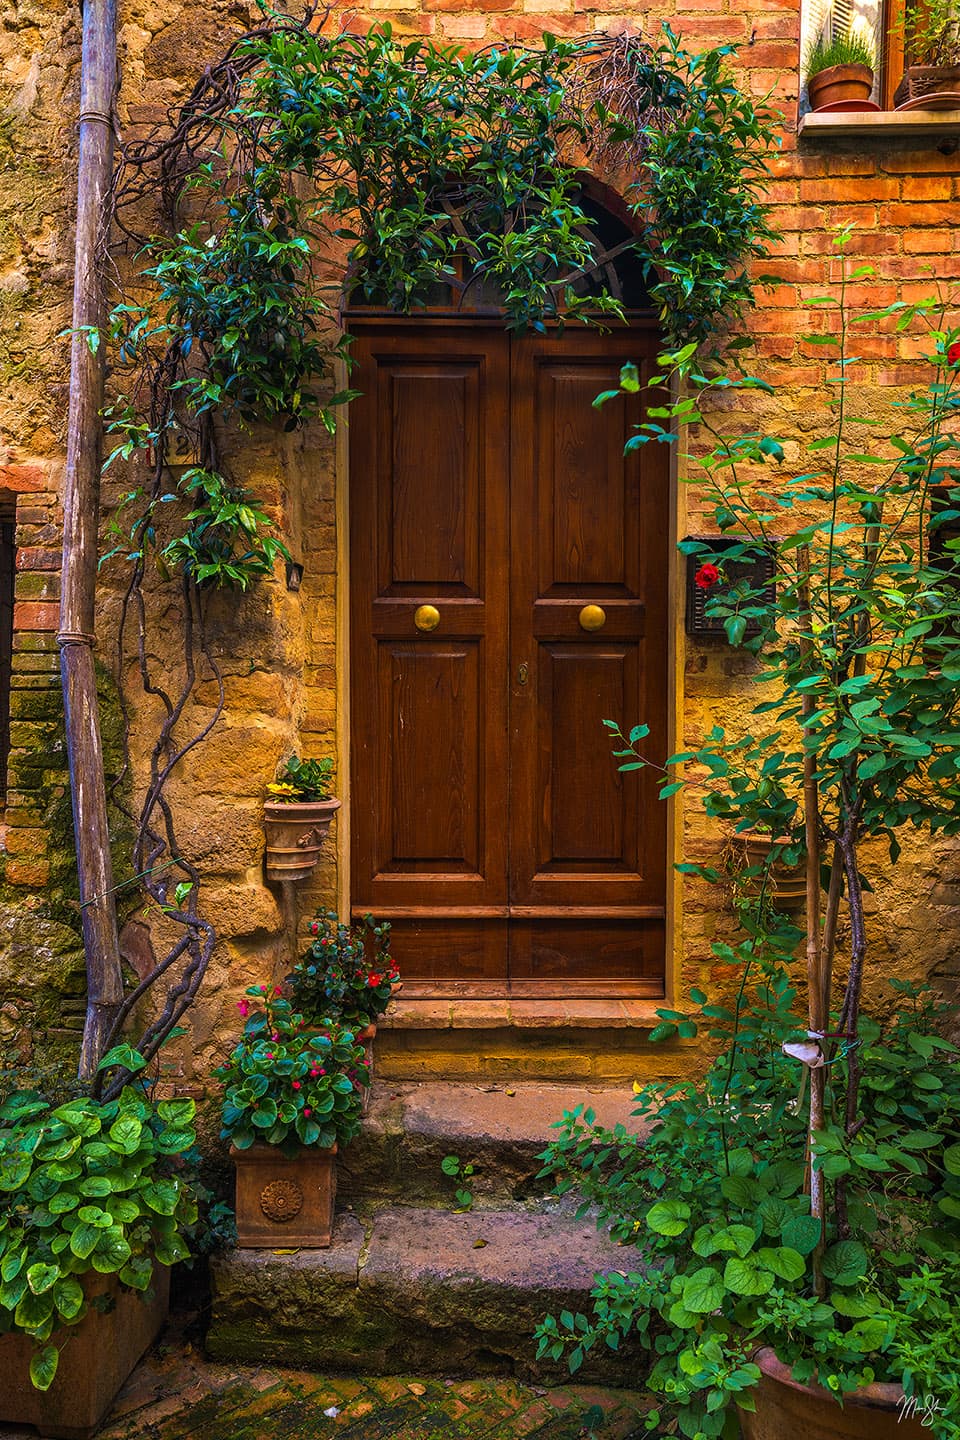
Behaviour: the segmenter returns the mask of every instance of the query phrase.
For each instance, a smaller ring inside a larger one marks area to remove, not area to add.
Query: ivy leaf
[[[868,1267],[868,1258],[866,1250],[860,1242],[846,1240],[837,1242],[825,1251],[822,1264],[822,1270],[824,1275],[839,1285],[847,1286],[855,1283],[865,1277]]]
[[[57,1373],[59,1358],[59,1351],[56,1345],[48,1344],[42,1349],[34,1352],[30,1361],[29,1372],[32,1385],[41,1392],[48,1391]]]
[[[72,1320],[79,1314],[84,1302],[84,1292],[80,1282],[75,1275],[68,1275],[60,1278],[53,1287],[53,1300],[60,1315],[66,1320]]]
[[[718,1271],[712,1267],[703,1267],[685,1279],[682,1292],[681,1303],[684,1309],[694,1314],[703,1314],[710,1313],[719,1308],[724,1298],[724,1285]]]
[[[759,1296],[769,1293],[773,1286],[774,1276],[771,1270],[762,1266],[756,1257],[750,1256],[743,1258],[732,1256],[726,1264],[723,1278],[725,1286],[734,1293],[745,1296]]]
[[[60,1272],[57,1266],[48,1265],[41,1262],[36,1262],[27,1269],[27,1278],[29,1287],[34,1295],[40,1295],[51,1289],[59,1277]]]
[[[647,1226],[656,1233],[666,1236],[675,1236],[684,1232],[691,1214],[690,1207],[681,1201],[669,1200],[656,1203],[647,1213],[645,1219]]]

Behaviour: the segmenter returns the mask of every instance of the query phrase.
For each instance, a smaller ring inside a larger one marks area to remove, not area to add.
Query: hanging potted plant
[[[905,7],[902,25],[905,63],[904,75],[894,94],[894,103],[897,109],[960,109],[960,20],[954,0],[909,0]]]
[[[33,1091],[14,1093],[0,1109],[0,1423],[36,1426],[44,1436],[81,1438],[95,1434],[120,1388],[164,1323],[169,1295],[169,1267],[189,1254],[184,1232],[197,1221],[193,1191],[178,1172],[178,1157],[195,1143],[193,1100],[179,1099],[154,1103],[133,1083],[108,1103],[82,1095],[55,1106]],[[104,1061],[138,1068],[135,1053],[123,1046]]]
[[[253,986],[239,1007],[245,1020],[243,1034],[227,1062],[213,1073],[224,1085],[221,1139],[229,1140],[236,1171],[236,1222],[239,1248],[328,1247],[332,1238],[336,1184],[337,1148],[351,1139],[359,1129],[363,1091],[367,1083],[363,1049],[353,1028],[330,1021],[314,1027],[281,995],[280,987]]]
[[[874,80],[875,51],[871,41],[858,32],[846,32],[828,40],[821,35],[806,55],[804,67],[810,104],[814,110],[867,107],[870,101]]]
[[[392,997],[402,986],[390,953],[390,923],[377,923],[370,914],[365,916],[361,924],[352,928],[338,921],[336,911],[319,912],[309,928],[314,940],[287,980],[295,1007],[310,1018],[330,1017],[356,1029],[356,1036],[364,1045],[369,1083],[373,1078],[373,1046],[378,1020],[385,1012]],[[364,1091],[364,1115],[367,1111],[371,1091],[369,1085]]]
[[[331,795],[333,762],[329,757],[318,760],[305,760],[293,755],[283,764],[275,782],[267,786],[268,796],[264,803],[265,857],[267,878],[276,881],[297,881],[308,878],[317,863],[334,815],[342,803]]]

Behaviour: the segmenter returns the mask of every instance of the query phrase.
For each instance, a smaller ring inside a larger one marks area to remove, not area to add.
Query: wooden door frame
[[[351,463],[348,409],[336,432],[334,488],[335,492],[336,554],[335,595],[337,766],[343,801],[337,827],[337,906],[340,916],[348,919],[351,913],[351,800],[350,791],[352,718],[350,604],[350,499]],[[676,545],[686,532],[687,503],[678,465],[679,444],[670,448],[670,469],[668,531],[668,602],[667,669],[669,692],[666,718],[668,751],[674,752],[682,735],[685,700],[684,673],[686,642],[683,619],[685,584],[683,559]],[[683,960],[682,878],[674,868],[682,856],[682,821],[681,796],[673,796],[667,801],[666,880],[664,967],[664,999],[670,1003],[679,993]],[[502,318],[485,315],[402,315],[379,313],[353,313],[346,311],[344,321],[346,331],[388,323],[399,328],[452,327],[502,328]],[[338,390],[349,387],[346,363],[337,361],[335,383]],[[650,1001],[651,1014],[663,1001]],[[650,315],[635,317],[649,326]]]

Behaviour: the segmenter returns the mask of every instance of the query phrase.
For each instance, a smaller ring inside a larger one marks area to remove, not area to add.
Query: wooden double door
[[[623,456],[639,402],[591,406],[600,390],[615,387],[624,360],[649,368],[655,355],[655,331],[639,328],[603,335],[577,328],[541,337],[511,337],[500,328],[436,322],[354,325],[357,399],[350,408],[352,911],[390,919],[407,995],[656,995],[664,992],[665,814],[651,771],[619,774],[604,720],[649,724],[648,751],[663,759],[668,705],[668,463],[665,445]]]

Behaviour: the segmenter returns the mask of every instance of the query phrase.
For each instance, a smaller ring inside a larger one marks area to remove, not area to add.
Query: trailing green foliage
[[[248,35],[209,73],[209,114],[195,95],[168,143],[126,156],[133,192],[161,153],[165,209],[190,216],[173,237],[144,236],[142,277],[154,294],[149,302],[118,304],[111,314],[111,335],[122,365],[149,377],[150,419],[126,403],[116,406],[107,428],[119,440],[111,458],[153,448],[163,470],[175,424],[199,436],[203,462],[184,483],[193,490],[192,530],[159,549],[160,562],[208,585],[246,585],[283,553],[261,516],[255,544],[228,527],[223,504],[254,508],[216,467],[216,429],[225,421],[280,421],[290,429],[318,416],[332,432],[337,411],[355,392],[332,393],[334,363],[348,356],[329,304],[331,293],[406,314],[445,295],[469,307],[472,294],[500,307],[509,329],[539,331],[575,317],[591,324],[623,316],[622,304],[598,280],[598,253],[581,205],[580,155],[613,147],[627,156],[636,177],[625,196],[637,220],[635,242],[668,343],[717,341],[754,301],[748,262],[764,254],[771,235],[761,189],[777,116],[739,92],[726,67],[732,47],[691,55],[667,26],[655,45],[632,37],[544,38],[538,48],[498,47],[474,51],[417,40],[399,44],[388,23],[363,34],[335,33],[269,13],[268,23]],[[159,489],[135,528],[135,555],[152,528]]]
[[[78,1324],[89,1308],[82,1277],[91,1273],[115,1275],[122,1284],[142,1293],[150,1289],[155,1262],[168,1266],[188,1256],[185,1233],[198,1219],[191,1186],[177,1173],[179,1158],[195,1144],[193,1100],[177,1099],[151,1103],[137,1087],[129,1084],[116,1099],[106,1104],[81,1095],[55,1107],[35,1092],[15,1092],[0,1109],[0,1332],[12,1329],[28,1335],[38,1345],[29,1370],[35,1387],[46,1390],[58,1370],[60,1328]],[[113,1063],[127,1065],[127,1056],[113,1057]]]
[[[363,1088],[370,1084],[363,1047],[356,1039],[356,1029],[330,1020],[311,1026],[279,992],[279,987],[256,986],[246,990],[250,999],[239,1004],[245,1020],[243,1034],[228,1060],[213,1072],[224,1086],[222,1137],[242,1151],[257,1141],[280,1146],[288,1153],[295,1153],[301,1145],[326,1148],[349,1141],[359,1130]]]
[[[776,953],[789,960],[791,935],[766,936],[760,963],[752,941],[737,950],[715,946],[717,959],[741,969],[739,996],[732,1005],[710,1004],[695,990],[690,1016],[661,1011],[721,1044],[703,1081],[638,1086],[636,1114],[646,1127],[640,1138],[622,1126],[604,1130],[584,1106],[566,1115],[544,1158],[560,1193],[576,1188],[617,1240],[637,1248],[637,1263],[596,1280],[592,1317],[562,1313],[539,1328],[539,1354],[558,1358],[566,1352],[575,1371],[596,1344],[618,1345],[635,1333],[654,1358],[647,1385],[661,1402],[646,1424],[658,1433],[672,1419],[685,1437],[720,1436],[730,1403],[751,1411],[759,1369],[751,1357],[758,1345],[771,1345],[801,1383],[815,1378],[839,1395],[876,1378],[899,1380],[923,1410],[931,1396],[937,1407],[930,1432],[941,1440],[960,1437],[960,1400],[947,1379],[956,1369],[956,1321],[949,1304],[960,1277],[960,1068],[957,1050],[936,1033],[944,1013],[923,993],[897,983],[902,1012],[887,1027],[863,1020],[864,1105],[860,1130],[851,1140],[845,1130],[845,1060],[840,1056],[829,1072],[827,1124],[819,1136],[815,1162],[829,1177],[846,1176],[849,1229],[841,1235],[835,1215],[828,1223],[819,1264],[828,1282],[825,1295],[817,1295],[814,1256],[821,1244],[821,1227],[804,1192],[807,1121],[798,1099],[797,1067],[781,1047],[806,1035],[796,1016],[796,994]]]

